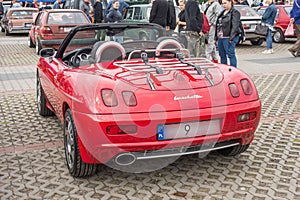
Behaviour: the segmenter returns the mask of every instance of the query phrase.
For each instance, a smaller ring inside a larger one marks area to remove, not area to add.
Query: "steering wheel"
[[[86,52],[90,53],[92,49],[93,48],[87,47],[86,48],[82,48],[77,51],[71,59],[71,65],[74,67],[79,67],[80,65],[80,64],[81,58],[80,60],[79,55],[85,52],[86,54]]]

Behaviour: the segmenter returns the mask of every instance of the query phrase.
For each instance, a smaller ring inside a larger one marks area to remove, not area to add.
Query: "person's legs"
[[[228,40],[230,39],[226,38],[219,38],[218,41],[218,47],[220,58],[222,64],[227,64],[226,48],[229,46],[225,44],[228,44]]]
[[[239,36],[235,36],[235,37],[232,43],[229,43],[229,39],[228,42],[228,48],[227,53],[230,61],[230,65],[234,67],[237,67],[237,61],[235,53],[235,49],[236,45],[237,44],[239,40]]]
[[[197,36],[197,33],[192,31],[187,31],[186,34],[187,41],[188,45],[188,49],[190,52],[191,57],[196,57],[197,53],[197,49],[199,44],[199,36]]]
[[[208,42],[206,50],[206,58],[210,60],[210,59],[217,60],[216,51],[215,43],[214,39],[215,35],[215,26],[211,26],[210,29],[209,33],[207,34],[208,38]]]
[[[292,54],[292,55],[296,57],[297,55],[297,57],[300,56],[300,24],[296,24],[294,25],[295,29],[295,33],[297,38],[297,40],[293,46],[289,49],[288,49]]]
[[[268,29],[267,37],[266,38],[267,50],[273,49],[272,48],[272,30],[270,29]]]

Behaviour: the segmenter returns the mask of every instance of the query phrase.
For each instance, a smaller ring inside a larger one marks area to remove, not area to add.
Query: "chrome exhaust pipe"
[[[115,162],[116,164],[121,166],[125,166],[133,164],[136,160],[136,156],[131,153],[121,153],[123,154],[119,154],[115,159]]]

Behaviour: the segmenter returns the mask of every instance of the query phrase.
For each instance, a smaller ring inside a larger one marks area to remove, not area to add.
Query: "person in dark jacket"
[[[174,31],[176,27],[176,18],[175,7],[173,1],[174,0],[168,0],[168,6],[167,23],[166,30],[168,31],[168,35],[170,35],[171,36]]]
[[[121,11],[120,13],[119,8],[120,4],[118,0],[113,0],[112,5],[112,7],[106,17],[107,22],[110,23],[115,23],[122,22],[123,17],[122,16]],[[115,41],[117,41],[115,42],[123,43],[123,36],[114,36],[110,39]]]
[[[234,8],[233,5],[233,0],[222,0],[222,5],[224,9],[220,14],[217,19],[215,38],[218,42],[218,47],[220,58],[222,64],[227,64],[227,57],[229,58],[231,67],[232,66],[237,67],[237,61],[235,53],[235,49],[236,45],[239,41],[239,36],[241,32],[240,28],[240,15],[239,11]]]
[[[53,9],[61,9],[62,4],[62,0],[56,0],[54,4],[53,5]]]
[[[97,0],[94,5],[93,7],[94,9],[94,23],[101,23],[103,20],[103,11],[102,0]]]
[[[126,11],[127,11],[129,7],[129,3],[128,5],[124,0],[119,0],[119,5],[120,3],[119,10],[122,15],[123,16]],[[106,15],[108,14],[112,6],[113,2],[113,0],[110,0],[106,8]]]
[[[2,19],[2,16],[4,13],[3,0],[0,0],[0,19]]]
[[[205,39],[202,31],[203,17],[201,11],[200,11],[198,2],[194,0],[188,0],[185,6],[185,10],[186,30],[186,35],[188,43],[188,48],[192,56],[198,57],[203,56],[201,57],[205,57],[205,48],[201,48],[204,44]]]
[[[295,44],[290,48],[288,49],[294,57],[300,57],[300,0],[294,0],[294,3],[291,11],[290,12],[290,23],[294,23],[295,31],[296,37],[297,35],[297,40]]]
[[[167,0],[155,0],[154,2],[153,0],[152,7],[150,13],[150,15],[149,22],[152,23],[158,24],[165,28],[167,26],[168,20],[168,13],[169,5]]]
[[[267,36],[266,37],[267,49],[261,53],[268,54],[269,54],[273,53],[272,44],[272,32],[275,19],[277,13],[277,9],[273,1],[274,0],[267,0],[266,3],[270,5],[268,7],[265,11],[262,17],[262,23],[263,23],[269,27],[268,30]]]

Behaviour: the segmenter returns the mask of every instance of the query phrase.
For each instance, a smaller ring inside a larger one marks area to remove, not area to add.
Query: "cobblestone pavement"
[[[36,107],[35,84],[35,65],[38,58],[34,53],[34,49],[27,48],[26,39],[9,37],[5,41],[0,38],[0,168],[0,199],[7,199],[154,199],[287,199],[300,199],[300,91],[300,71],[256,74],[251,75],[258,89],[262,102],[262,118],[252,145],[245,153],[235,157],[225,157],[213,152],[204,158],[200,158],[196,155],[182,157],[170,165],[154,172],[139,174],[128,173],[115,170],[105,166],[99,166],[96,175],[87,178],[75,179],[70,176],[67,170],[64,155],[62,139],[62,129],[58,120],[54,117],[45,118],[38,115]],[[246,44],[238,47],[237,51],[239,55],[252,53],[254,55],[264,47],[250,47]],[[276,50],[279,54],[287,49],[289,44],[274,44]]]

